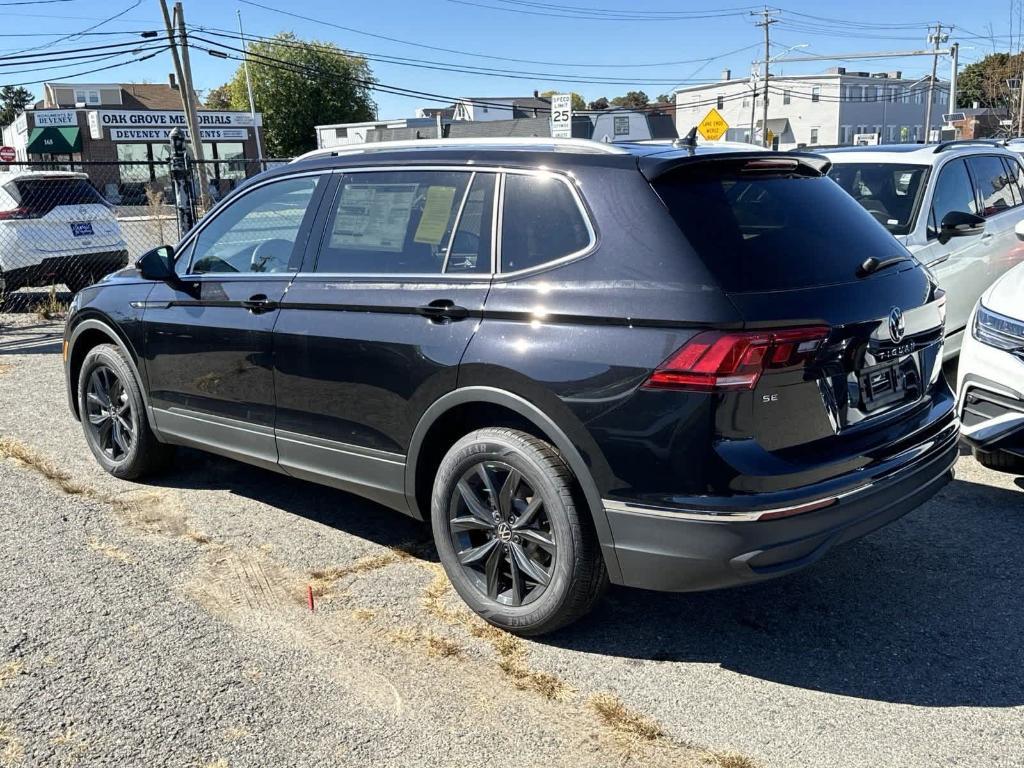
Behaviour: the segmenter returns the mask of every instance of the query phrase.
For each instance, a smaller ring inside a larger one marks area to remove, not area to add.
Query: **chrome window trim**
[[[508,168],[498,165],[453,164],[398,165],[374,165],[326,169],[317,172],[337,174],[407,171],[447,171],[498,174],[494,205],[494,218],[492,222],[492,261],[490,273],[358,273],[301,271],[293,273],[295,280],[302,278],[305,282],[311,279],[351,280],[369,279],[385,281],[414,281],[421,282],[425,279],[434,280],[439,278],[460,281],[493,281],[514,279],[549,269],[588,256],[596,250],[599,242],[598,234],[589,211],[584,203],[575,178],[565,172],[547,169],[528,169]],[[568,186],[587,229],[589,241],[587,247],[532,267],[511,272],[500,272],[500,242],[503,223],[505,178],[508,174],[549,176]]]
[[[174,249],[177,254],[188,248],[192,248],[189,258],[189,264],[182,279],[193,280],[201,279],[210,273],[193,274],[191,271],[195,254],[194,244],[204,229],[235,204],[236,200],[242,198],[256,190],[271,184],[303,177],[329,177],[329,171],[322,169],[312,171],[306,171],[274,177],[254,184],[241,192],[226,206],[217,206],[194,227],[185,236]],[[294,275],[298,272],[289,270],[284,272],[268,273],[238,272],[234,276],[249,275],[266,277],[270,275]],[[232,273],[216,273],[220,280],[226,279],[223,275]]]

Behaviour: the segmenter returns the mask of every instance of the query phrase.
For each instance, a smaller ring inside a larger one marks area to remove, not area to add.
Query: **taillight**
[[[775,331],[746,332],[707,331],[698,334],[660,365],[645,382],[644,387],[711,392],[718,390],[748,390],[754,388],[764,370],[786,368],[802,364],[813,357],[829,332],[829,327],[816,326]]]
[[[24,206],[5,211],[0,211],[0,220],[8,220],[34,218],[35,217],[32,209]]]

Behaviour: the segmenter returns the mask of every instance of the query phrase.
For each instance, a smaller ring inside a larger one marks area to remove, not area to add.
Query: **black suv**
[[[167,461],[171,444],[192,446],[358,494],[431,523],[440,558],[459,595],[488,622],[525,635],[550,631],[586,613],[608,582],[661,590],[701,590],[755,582],[806,567],[833,547],[884,525],[925,501],[951,477],[959,426],[940,364],[945,299],[931,277],[872,217],[824,174],[828,160],[814,156],[649,144],[618,146],[546,139],[517,142],[423,142],[315,155],[262,174],[231,194],[173,249],[165,246],[76,296],[67,321],[65,355],[70,403],[101,466],[121,478],[135,478]]]

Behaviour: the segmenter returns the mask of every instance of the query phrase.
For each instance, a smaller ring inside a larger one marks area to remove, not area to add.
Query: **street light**
[[[758,66],[764,63],[763,61],[752,62],[751,82],[751,86],[753,93],[753,97],[751,101],[751,114],[749,138],[749,143],[754,143],[755,124],[756,114],[756,101],[758,89]],[[781,59],[792,51],[809,47],[809,44],[797,44],[786,49],[775,56],[768,59],[766,63],[770,66],[773,63]],[[766,126],[762,126],[762,131],[766,130]]]

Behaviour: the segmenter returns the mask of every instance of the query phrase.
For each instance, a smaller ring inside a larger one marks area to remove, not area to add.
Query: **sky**
[[[187,23],[211,30],[237,30],[240,10],[246,34],[270,36],[282,30],[390,61],[369,62],[379,83],[449,97],[527,96],[535,90],[577,91],[589,100],[640,89],[652,98],[678,85],[718,79],[724,67],[741,76],[748,75],[753,61],[763,59],[763,32],[751,11],[762,7],[735,0],[681,2],[676,0],[307,0],[286,2],[279,0],[183,0]],[[932,65],[929,57],[851,61],[786,62],[786,57],[917,50],[927,47],[928,24],[953,26],[950,40],[960,42],[961,67],[995,50],[1019,49],[1024,21],[1024,0],[920,1],[901,4],[883,1],[787,0],[775,10],[771,33],[772,74],[809,74],[834,66],[873,71],[903,70],[904,76],[923,77]],[[0,84],[23,83],[39,98],[42,80],[85,82],[165,82],[173,68],[169,53],[88,75],[84,71],[129,61],[130,55],[92,61],[53,62],[56,52],[135,40],[141,31],[164,29],[158,0],[0,0]],[[239,63],[192,51],[194,86],[202,92],[228,81]],[[374,93],[380,119],[412,116],[417,107],[451,103],[444,99]],[[46,61],[7,58],[30,53],[46,57]],[[940,77],[947,78],[950,65],[940,58]],[[75,36],[86,29],[98,34]]]

